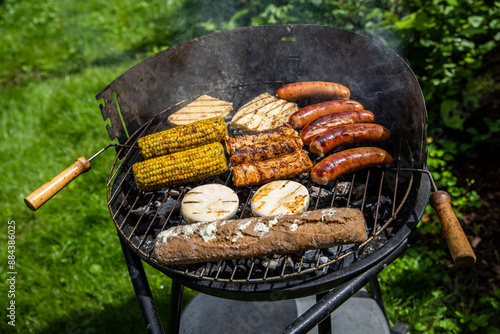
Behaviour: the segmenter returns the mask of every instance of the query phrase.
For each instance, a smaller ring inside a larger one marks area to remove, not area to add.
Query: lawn
[[[211,28],[219,26],[231,27],[230,19],[242,2],[220,2],[176,0],[170,1],[94,0],[84,1],[5,1],[0,2],[0,90],[1,179],[0,208],[3,225],[0,241],[2,246],[0,272],[1,308],[6,311],[10,301],[15,300],[15,327],[9,325],[4,315],[0,324],[0,332],[15,333],[142,333],[145,329],[118,240],[106,203],[106,181],[115,152],[108,150],[93,160],[91,170],[78,178],[35,213],[30,211],[23,202],[24,197],[70,165],[80,156],[90,157],[110,142],[95,95],[115,78],[140,61],[164,48],[209,32]],[[397,321],[409,323],[415,332],[458,332],[467,327],[460,321],[486,326],[498,308],[498,293],[480,301],[486,310],[486,317],[471,311],[471,303],[478,303],[480,298],[461,299],[461,294],[474,295],[474,282],[457,270],[446,266],[446,248],[440,247],[429,252],[425,243],[411,249],[380,275],[391,324]],[[170,279],[146,265],[148,279],[165,327],[169,308]],[[15,253],[8,253],[8,226],[15,226]],[[185,290],[185,303],[195,295],[193,291]],[[14,288],[6,280],[16,271]],[[9,255],[15,255],[15,267],[9,268]],[[6,298],[13,288],[16,295]],[[492,327],[491,333],[498,333],[498,329]],[[446,286],[460,287],[446,290]]]

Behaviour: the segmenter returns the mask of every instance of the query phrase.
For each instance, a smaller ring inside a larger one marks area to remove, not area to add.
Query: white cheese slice
[[[310,198],[307,188],[296,181],[283,180],[271,182],[259,188],[252,198],[251,201],[251,209],[254,215],[259,216],[264,216],[285,215],[301,213],[308,209]]]
[[[187,193],[182,200],[181,207],[182,214],[185,220],[189,223],[200,222],[205,221],[224,220],[232,218],[237,212],[239,204],[239,199],[235,192],[230,188],[226,186],[218,184],[208,184],[206,185],[198,186]]]
[[[168,117],[168,122],[173,125],[185,125],[197,121],[219,116],[223,118],[227,116],[233,109],[232,103],[217,99],[207,95],[203,95]]]

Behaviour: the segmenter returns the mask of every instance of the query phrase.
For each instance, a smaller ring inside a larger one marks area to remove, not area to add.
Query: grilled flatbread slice
[[[245,131],[262,131],[275,128],[288,123],[290,116],[299,109],[296,104],[282,99],[280,99],[267,93],[263,93],[239,108],[229,124],[232,129],[241,129]]]
[[[188,124],[197,121],[219,116],[223,118],[227,116],[233,109],[232,103],[228,102],[206,95],[202,95],[197,99],[179,110],[168,117],[168,122],[175,126]]]

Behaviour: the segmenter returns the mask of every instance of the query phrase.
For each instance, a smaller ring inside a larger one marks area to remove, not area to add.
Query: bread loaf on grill
[[[363,243],[367,237],[366,227],[363,214],[359,210],[350,208],[328,208],[330,209],[315,210],[293,215],[265,217],[255,217],[244,219],[198,223],[174,227],[159,233],[155,241],[154,255],[159,264],[165,265],[174,264],[182,264],[253,257],[261,257],[267,255],[293,253],[305,250],[325,248],[343,244]]]

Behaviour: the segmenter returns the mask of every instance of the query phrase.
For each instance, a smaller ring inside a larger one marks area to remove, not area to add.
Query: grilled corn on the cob
[[[142,155],[144,159],[148,159],[185,150],[215,142],[223,141],[227,137],[228,133],[226,125],[222,117],[211,118],[176,127],[160,132],[149,135],[138,139],[137,143],[141,150]]]
[[[227,165],[223,147],[221,143],[217,142],[184,151],[158,157],[142,161],[134,164],[133,171],[137,185],[140,190],[153,190],[168,186],[187,183],[225,172],[227,169]]]

